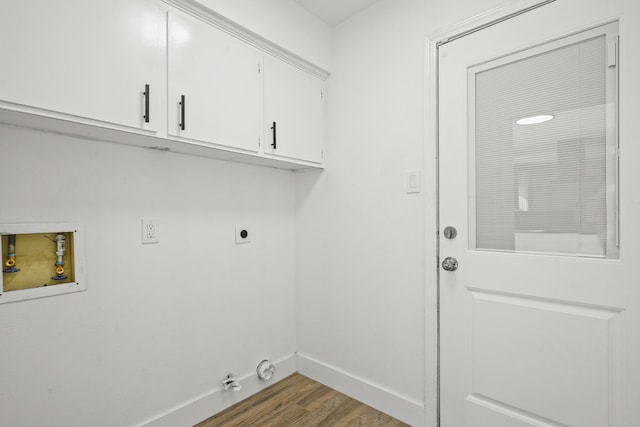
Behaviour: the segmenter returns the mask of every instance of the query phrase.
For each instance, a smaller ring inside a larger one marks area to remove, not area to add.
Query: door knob
[[[447,271],[453,271],[457,270],[458,266],[458,261],[453,257],[446,257],[442,262],[442,268]]]

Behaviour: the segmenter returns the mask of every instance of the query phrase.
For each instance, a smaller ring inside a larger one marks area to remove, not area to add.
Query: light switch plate
[[[405,186],[407,194],[414,193],[420,193],[421,189],[422,173],[420,169],[414,169],[410,170],[406,170],[405,175]]]

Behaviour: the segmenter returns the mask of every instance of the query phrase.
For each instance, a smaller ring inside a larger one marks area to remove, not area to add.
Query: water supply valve
[[[64,256],[66,252],[66,236],[62,233],[57,233],[55,242],[56,244],[56,250],[55,275],[51,278],[54,280],[63,280],[68,278],[64,273],[65,272],[64,265]]]
[[[8,245],[7,258],[5,262],[5,266],[6,268],[2,271],[5,273],[15,273],[20,271],[20,269],[16,267],[16,234],[12,234],[8,236]]]
[[[225,391],[228,390],[232,389],[237,392],[241,390],[242,386],[241,385],[236,379],[235,375],[231,373],[230,372],[224,380],[223,380],[222,384]]]

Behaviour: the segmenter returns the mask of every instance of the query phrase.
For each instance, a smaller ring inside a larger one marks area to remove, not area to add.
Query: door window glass
[[[470,107],[470,214],[472,249],[548,253],[608,257],[617,257],[616,116],[615,90],[616,58],[607,49],[615,49],[609,27],[564,41],[558,41],[469,69]]]

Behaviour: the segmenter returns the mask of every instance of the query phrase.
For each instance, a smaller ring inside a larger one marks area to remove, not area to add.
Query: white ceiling
[[[335,26],[378,1],[379,0],[293,0],[312,14],[316,16],[331,27]]]

